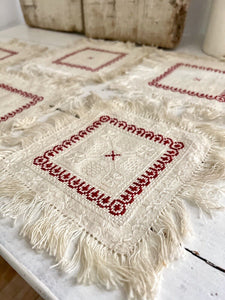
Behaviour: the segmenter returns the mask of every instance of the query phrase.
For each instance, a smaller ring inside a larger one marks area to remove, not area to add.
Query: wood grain
[[[154,46],[158,46],[166,48],[174,48],[179,41],[182,35],[189,0],[160,0],[143,0],[139,1],[135,0],[126,1],[122,0],[83,0],[84,19],[85,29],[85,34],[90,37],[97,38],[103,38],[115,40],[130,41]]]
[[[0,257],[0,299],[3,300],[42,300],[42,298],[27,284],[5,260],[4,261],[2,257]]]

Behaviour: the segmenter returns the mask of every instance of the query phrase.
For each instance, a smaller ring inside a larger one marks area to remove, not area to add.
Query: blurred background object
[[[174,48],[178,43],[182,35],[187,11],[190,0],[148,0],[134,1],[116,0],[112,1],[102,0],[83,0],[84,21],[85,27],[85,34],[90,37],[117,40],[136,42],[142,44],[157,46],[165,48]]]
[[[20,0],[22,9],[26,23],[31,26],[54,30],[74,32],[84,32],[88,37],[106,39],[136,42],[142,44],[157,46],[165,48],[174,48],[180,40],[182,35],[187,11],[190,0],[143,0],[139,1],[117,0],[107,1],[109,0]]]
[[[203,46],[203,49],[205,53],[219,58],[225,60],[225,1],[223,0],[214,0],[212,4],[211,12],[210,16],[207,30]]]
[[[204,37],[210,12],[211,3],[215,0],[191,0],[187,13],[183,35],[180,43],[178,48],[188,47],[193,50],[195,48],[201,49]],[[36,31],[32,31],[32,36],[30,35],[32,30],[22,24],[25,24],[19,0],[0,0],[0,30],[1,30],[17,25],[17,31],[8,30],[7,32],[11,37],[15,37],[15,32],[17,32],[21,37],[27,39],[28,37],[33,39],[42,34]],[[52,11],[56,9],[58,1],[62,3],[66,3],[62,0],[52,0],[52,6],[46,14],[52,15]],[[67,13],[66,9],[62,9],[59,13],[63,19],[67,19],[66,13]],[[74,0],[74,5],[79,5],[80,1],[86,1],[84,0]],[[49,35],[50,41],[54,34],[53,30]],[[39,0],[38,3],[45,2],[49,2],[49,0]],[[100,18],[97,23],[101,23],[104,21]],[[33,3],[34,0],[30,0],[26,3]],[[135,3],[138,1],[134,0],[129,2]],[[43,34],[43,40],[47,39]],[[70,35],[72,40],[74,35]],[[49,22],[48,17],[46,17],[48,20],[44,22]],[[144,2],[151,2],[142,0],[144,4]],[[108,2],[114,3],[113,0]],[[65,38],[65,34],[61,39]],[[168,3],[172,0],[167,0]],[[66,40],[70,37],[68,36]],[[180,1],[182,4],[182,0]],[[128,0],[124,1],[127,2]]]

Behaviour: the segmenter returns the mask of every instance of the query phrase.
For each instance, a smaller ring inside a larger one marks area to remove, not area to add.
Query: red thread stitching
[[[201,98],[205,98],[209,100],[215,100],[221,102],[225,102],[225,97],[222,95],[215,95],[217,96],[207,94],[205,93],[201,93],[193,91],[166,85],[158,83],[160,82],[160,81],[173,72],[178,68],[182,66],[189,68],[191,68],[203,70],[222,74],[225,74],[225,71],[208,67],[201,66],[188,64],[182,63],[177,63],[162,74],[154,79],[150,82],[148,82],[148,85],[158,87],[156,88],[161,88],[165,90],[169,90],[173,92],[177,92],[183,94],[187,94],[191,96],[195,96]]]
[[[113,150],[112,153],[109,155],[105,155],[105,157],[111,157],[114,162],[116,156],[121,156],[121,154],[115,154]]]
[[[6,121],[10,118],[13,118],[15,115],[20,113],[27,109],[28,109],[32,106],[36,105],[36,104],[44,99],[44,97],[32,94],[22,90],[17,89],[3,83],[0,83],[0,88],[4,89],[12,93],[18,94],[19,95],[23,97],[33,99],[24,105],[20,107],[19,107],[15,110],[8,113],[0,118],[0,123]]]
[[[99,71],[101,69],[112,64],[121,59],[125,56],[127,55],[127,53],[117,52],[101,49],[87,47],[87,48],[82,49],[68,54],[52,62],[53,63],[63,65],[70,67],[78,68],[93,72]],[[109,53],[118,55],[117,57],[111,60],[106,63],[101,65],[98,67],[94,69],[86,66],[74,64],[72,64],[64,62],[62,61],[65,59],[76,54],[88,50]]]
[[[18,52],[10,50],[4,49],[5,48],[0,48],[0,50],[4,52],[9,53],[9,54],[1,58],[0,59],[1,60],[5,59],[11,56],[18,54]]]
[[[136,196],[137,195],[141,194],[145,187],[149,185],[159,174],[159,173],[165,169],[167,164],[171,163],[176,156],[179,155],[179,151],[184,148],[184,144],[181,142],[175,142],[170,138],[164,137],[159,134],[155,134],[151,131],[147,131],[142,128],[138,128],[134,125],[129,125],[124,121],[118,121],[117,119],[106,116],[101,116],[99,120],[95,121],[92,125],[81,131],[76,135],[71,136],[70,140],[65,140],[59,145],[54,146],[52,150],[48,150],[41,156],[39,156],[34,159],[33,164],[39,167],[44,171],[48,171],[51,176],[57,177],[60,182],[62,182],[72,189],[75,189],[80,195],[85,195],[87,200],[91,201],[95,201],[98,206],[102,208],[107,209],[109,213],[115,216],[123,215],[126,211],[126,207],[134,201]],[[84,181],[58,165],[51,162],[51,157],[53,157],[73,144],[78,142],[87,135],[92,133],[95,130],[104,124],[105,122],[112,126],[116,126],[133,134],[138,135],[143,138],[151,140],[169,147],[169,149],[151,166],[147,168],[143,174],[139,177],[121,194],[119,199],[111,199],[111,197],[106,195],[100,191],[88,184]],[[92,127],[92,131],[88,130]]]

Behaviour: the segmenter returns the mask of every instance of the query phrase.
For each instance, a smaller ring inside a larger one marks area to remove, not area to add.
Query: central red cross
[[[116,156],[121,156],[121,154],[115,154],[113,150],[112,153],[109,155],[105,155],[105,157],[112,157],[113,162],[114,161]]]

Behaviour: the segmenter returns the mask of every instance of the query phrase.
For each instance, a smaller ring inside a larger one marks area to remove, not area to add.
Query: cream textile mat
[[[18,39],[14,39],[12,40],[3,42],[0,42],[0,70],[4,69],[2,68],[12,67],[13,65],[17,65],[28,61],[33,58],[43,54],[47,49],[47,47],[40,46],[35,44],[32,44],[17,40]]]
[[[152,47],[135,47],[135,45],[131,43],[115,42],[99,40],[86,39],[82,39],[73,44],[45,53],[42,57],[32,61],[24,66],[23,71],[28,74],[36,76],[38,74],[42,76],[57,77],[62,79],[70,78],[72,82],[78,81],[84,84],[91,82],[99,82],[107,80],[125,72],[132,66],[138,63],[151,51]]]
[[[52,111],[61,104],[71,100],[79,95],[80,91],[78,84],[74,84],[66,83],[62,84],[56,80],[43,78],[40,77],[34,78],[27,76],[21,73],[13,73],[0,71],[0,141],[6,140],[15,133],[15,131],[24,130],[35,125],[39,118],[42,117]]]
[[[183,114],[190,119],[208,121],[217,119],[217,123],[221,123],[225,126],[225,66],[224,62],[211,58],[206,58],[159,50],[154,50],[143,63],[133,68],[123,76],[118,77],[109,84],[109,88],[114,90],[119,94],[125,95],[131,98],[140,97],[152,100],[164,102],[174,111],[181,110]]]
[[[182,254],[182,241],[190,230],[187,211],[184,205],[185,200],[190,201],[208,214],[213,210],[221,208],[216,199],[220,189],[215,184],[216,180],[224,178],[225,163],[224,152],[225,143],[223,134],[204,125],[196,125],[177,117],[175,121],[168,113],[166,107],[161,106],[160,112],[154,104],[144,105],[140,102],[120,101],[104,102],[95,96],[91,96],[77,111],[81,117],[80,121],[69,114],[66,119],[64,114],[58,113],[54,126],[49,119],[44,128],[37,127],[38,137],[33,128],[27,131],[20,150],[0,160],[1,175],[0,194],[4,199],[0,206],[3,215],[16,219],[23,215],[23,227],[20,234],[29,239],[34,249],[43,249],[55,257],[58,265],[65,271],[78,270],[77,280],[81,283],[96,283],[108,288],[123,286],[129,299],[153,299],[156,293],[161,271],[167,264]]]

